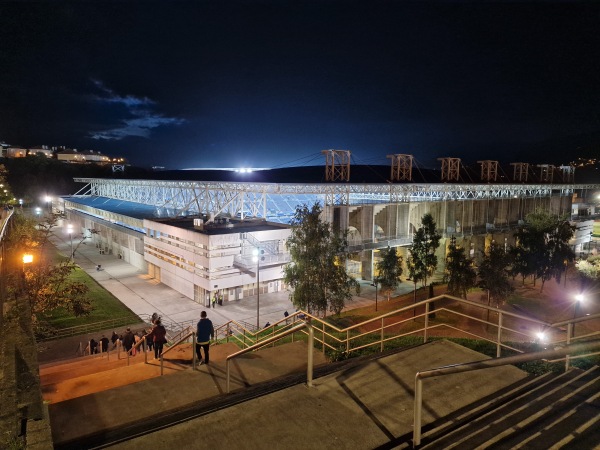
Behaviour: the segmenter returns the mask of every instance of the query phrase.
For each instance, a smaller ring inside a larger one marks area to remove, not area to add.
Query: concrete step
[[[511,401],[521,396],[524,392],[537,390],[540,386],[545,386],[556,374],[547,373],[537,377],[530,377],[520,381],[487,397],[475,402],[456,412],[423,428],[422,433],[422,448],[427,448],[427,443],[433,442],[467,426],[471,421],[476,419],[495,410],[498,406]],[[399,448],[412,448],[412,442],[408,442],[405,446]]]
[[[481,354],[447,341],[437,341],[392,354],[353,359],[328,365],[321,352],[315,353],[316,374],[313,389],[306,388],[306,343],[299,342],[268,348],[244,355],[231,364],[232,393],[225,396],[226,374],[225,365],[216,360],[196,371],[190,370],[50,405],[55,449],[88,448],[119,439],[114,448],[146,448],[160,442],[167,448],[341,448],[354,449],[375,448],[386,443],[400,444],[412,429],[412,415],[414,376],[420,370],[461,362],[482,360]],[[429,423],[437,416],[444,416],[471,404],[476,398],[487,397],[527,376],[522,371],[509,366],[491,369],[490,381],[479,374],[469,373],[433,380],[426,386],[424,423]],[[219,431],[203,434],[202,439],[190,440],[190,436],[196,436],[199,428]],[[168,438],[154,435],[165,432]],[[124,447],[124,440],[129,440],[129,447]]]
[[[600,384],[600,368],[596,367],[587,371],[567,386],[566,390],[562,391],[565,395],[559,400],[547,405],[545,400],[532,403],[529,417],[500,434],[485,444],[486,448],[506,449],[519,448],[551,448],[561,441],[567,438],[579,427],[591,419],[599,420],[600,414],[600,409],[593,410],[594,404],[598,405],[597,397]],[[596,444],[600,445],[600,434],[597,434],[598,441]],[[581,429],[580,433],[586,431]]]
[[[144,363],[144,354],[129,358],[129,366],[126,358],[119,360],[109,360],[91,357],[91,359],[66,362],[64,370],[60,370],[60,366],[52,365],[50,373],[42,374],[42,393],[45,401],[49,403],[57,403],[86,395],[120,387],[161,376],[160,360],[156,360],[148,354],[148,364]],[[166,354],[163,359],[163,374],[167,375],[190,368],[192,364],[192,344],[182,344]],[[211,358],[215,361],[224,361],[227,355],[239,350],[234,344],[221,344],[211,347]]]
[[[534,380],[512,389],[495,401],[482,405],[476,405],[472,411],[466,411],[459,417],[451,417],[448,421],[424,433],[420,449],[458,448],[513,449],[561,448],[555,445],[563,440],[571,441],[578,437],[584,438],[583,433],[595,433],[593,424],[597,423],[600,413],[593,407],[598,404],[599,368],[595,367],[585,372],[575,369],[561,375],[547,374],[542,378]],[[578,427],[582,428],[579,433],[572,434]]]
[[[119,431],[128,426],[147,426],[149,421],[160,420],[186,408],[195,407],[205,401],[219,397],[224,398],[226,383],[225,356],[239,350],[233,343],[216,345],[212,348],[210,365],[200,365],[197,370],[181,370],[181,366],[169,376],[160,376],[136,382],[137,372],[126,372],[132,379],[131,383],[103,391],[91,392],[87,394],[49,405],[53,436],[56,448],[82,448],[81,439],[87,436],[103,435],[112,429]],[[290,344],[268,348],[241,356],[231,366],[231,380],[232,392],[243,392],[247,387],[257,385],[268,380],[276,379],[298,373],[302,379],[306,379],[307,346],[303,341]],[[314,353],[315,365],[322,365],[327,362],[321,353]],[[187,349],[191,357],[191,345]],[[151,365],[139,365],[145,367]]]
[[[108,359],[105,355],[97,355],[87,356],[65,361],[64,363],[40,367],[40,381],[42,385],[46,385],[55,383],[69,379],[110,370],[128,365],[127,357],[122,353],[119,360],[116,353],[111,355]],[[139,354],[134,357],[129,357],[129,365],[132,365],[144,362],[144,354]],[[149,354],[149,360],[154,357]]]

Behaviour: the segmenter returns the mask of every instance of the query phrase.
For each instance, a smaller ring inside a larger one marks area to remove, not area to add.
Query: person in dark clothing
[[[135,342],[135,338],[130,328],[127,328],[127,329],[122,339],[123,345],[123,346],[127,352],[130,352]]]
[[[99,340],[100,344],[100,352],[106,352],[108,351],[109,339],[102,335],[101,339]]]
[[[111,341],[113,345],[112,349],[114,350],[115,349],[117,345],[117,341],[119,340],[119,337],[115,331],[114,330],[111,336]]]
[[[149,336],[149,332],[146,330],[143,331],[143,336],[147,337],[146,338],[145,340],[147,347],[147,351],[152,353],[154,345],[153,339],[148,337]]]
[[[157,319],[154,326],[152,330],[146,337],[147,341],[152,339],[154,347],[155,359],[158,359],[162,354],[163,349],[163,345],[167,342],[166,335],[166,329],[162,324],[160,319]]]
[[[92,337],[89,342],[89,347],[90,355],[93,354],[97,354],[98,352],[98,343]]]
[[[214,328],[211,320],[207,318],[207,314],[206,311],[201,311],[201,320],[197,323],[196,348],[196,354],[201,364],[209,364],[209,354],[210,340],[214,338]],[[201,349],[203,348],[205,357],[202,361]]]

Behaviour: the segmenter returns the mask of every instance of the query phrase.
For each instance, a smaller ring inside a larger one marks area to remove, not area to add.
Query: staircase
[[[211,364],[191,370],[191,345],[184,345],[180,351],[170,353],[168,376],[161,377],[157,361],[144,364],[142,354],[130,359],[129,367],[124,360],[90,357],[41,368],[41,380],[50,414],[55,449],[77,449],[101,446],[129,449],[152,447],[157,442],[169,442],[169,448],[201,449],[206,448],[334,448],[357,449],[412,448],[412,417],[414,376],[417,371],[442,365],[481,360],[483,355],[447,341],[438,341],[403,350],[327,363],[321,352],[314,353],[316,366],[314,388],[306,388],[306,343],[298,341],[243,355],[232,364],[232,394],[225,395],[225,357],[239,349],[232,344],[222,344],[211,347]],[[599,449],[600,393],[600,370],[597,366],[585,372],[578,369],[532,378],[511,365],[432,379],[426,382],[422,449],[519,449]],[[200,429],[221,430],[214,433],[202,433],[202,439],[195,439]],[[53,391],[75,393],[52,398]],[[88,392],[78,392],[79,386],[87,386]]]
[[[429,430],[423,434],[420,449],[594,449],[600,448],[600,368],[596,366],[586,371],[574,369],[562,374],[548,374],[524,383],[520,383],[512,389],[483,404],[477,404],[457,414],[452,415],[430,425]],[[412,448],[411,444],[405,443],[404,448]]]

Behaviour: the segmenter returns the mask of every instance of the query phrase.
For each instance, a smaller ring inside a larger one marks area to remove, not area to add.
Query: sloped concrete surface
[[[211,365],[202,365],[191,371],[191,346],[169,354],[171,363],[189,364],[189,368],[184,370],[179,366],[165,372],[165,376],[159,377],[160,369],[156,360],[149,364],[138,364],[101,373],[95,380],[88,375],[68,381],[74,389],[80,389],[79,384],[88,386],[92,393],[63,401],[58,401],[49,405],[53,437],[56,444],[137,421],[186,406],[198,401],[226,394],[226,356],[239,350],[234,344],[222,344],[211,347]],[[231,390],[235,391],[268,380],[291,374],[306,371],[308,349],[304,342],[296,342],[283,346],[268,348],[241,356],[231,364]],[[96,391],[96,387],[108,381],[102,381],[107,377],[118,379],[122,386],[102,392]],[[314,352],[315,365],[325,364],[326,360],[322,354]],[[144,382],[139,379],[152,372],[150,376]]]
[[[297,385],[232,406],[113,446],[120,449],[136,449],[150,447],[154,449],[257,448],[336,448],[355,449],[376,448],[412,432],[414,375],[418,371],[450,364],[487,359],[480,354],[448,341],[437,341],[392,355],[366,362],[314,380],[314,388]],[[216,362],[195,372],[191,370],[101,393],[90,395],[49,406],[55,443],[66,442],[79,436],[143,419],[145,415],[165,413],[169,410],[212,396],[225,395],[225,366]],[[485,377],[478,371],[425,380],[423,424],[429,423],[498,390],[526,377],[525,373],[513,367],[486,369]],[[284,374],[286,366],[306,370],[306,346],[301,342],[250,353],[235,364],[235,375],[232,379],[234,390]]]

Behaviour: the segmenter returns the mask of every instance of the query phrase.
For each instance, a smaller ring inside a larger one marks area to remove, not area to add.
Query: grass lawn
[[[595,220],[593,226],[593,230],[592,232],[594,237],[600,237],[600,220]]]
[[[126,323],[132,323],[141,322],[139,318],[113,295],[105,289],[83,270],[78,267],[71,274],[70,278],[74,281],[85,283],[89,289],[88,296],[92,302],[93,310],[90,315],[83,317],[75,317],[63,308],[58,308],[43,316],[42,319],[46,321],[54,328],[60,329],[123,317],[127,319]],[[57,262],[64,258],[53,248],[54,254],[47,255]]]

